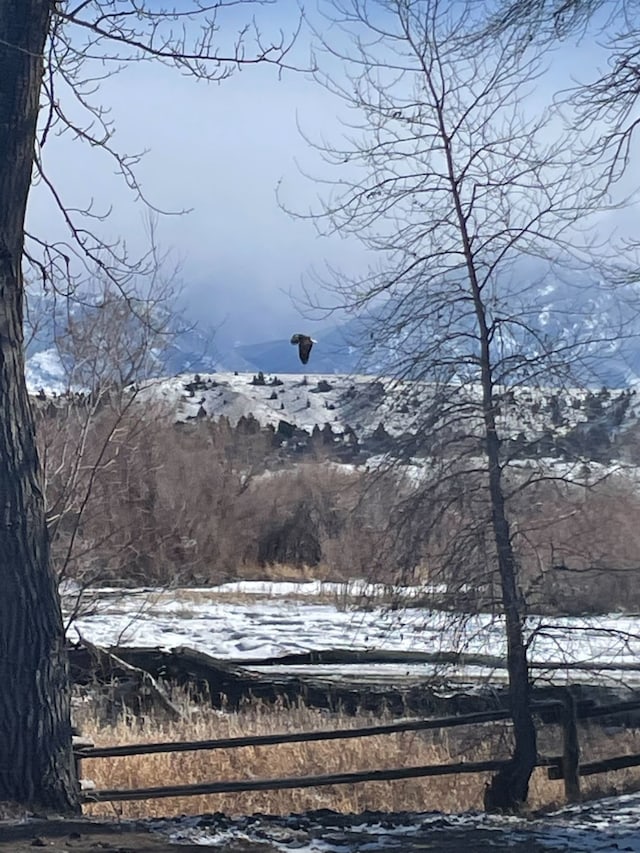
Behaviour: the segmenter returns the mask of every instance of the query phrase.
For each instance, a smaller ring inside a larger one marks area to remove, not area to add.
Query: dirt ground
[[[167,850],[175,851],[176,847],[168,841],[140,826],[120,823],[108,823],[76,819],[78,820],[54,820],[32,821],[20,824],[0,824],[0,852],[5,853],[33,853],[40,849],[55,853],[99,853],[99,851],[111,851],[111,853],[139,853],[143,851],[158,853]],[[180,845],[179,850],[202,852],[203,846],[189,845]]]
[[[56,853],[152,853],[187,851],[201,853],[208,847],[183,841],[174,842],[153,832],[142,824],[92,821],[87,819],[32,821],[25,823],[0,823],[0,853],[32,853],[40,849]],[[398,843],[382,830],[379,835],[351,833],[338,839],[335,832],[314,832],[315,840],[336,844],[346,851],[366,850],[370,853],[385,853],[390,850],[411,853],[459,853],[463,850],[479,853],[496,853],[503,850],[512,853],[551,853],[574,848],[541,846],[532,839],[519,839],[507,836],[500,838],[501,833],[477,828],[457,831],[425,831]],[[221,853],[274,853],[288,849],[293,850],[302,846],[293,839],[279,838],[276,847],[268,840],[248,839],[239,831],[238,837],[216,842],[215,849]]]

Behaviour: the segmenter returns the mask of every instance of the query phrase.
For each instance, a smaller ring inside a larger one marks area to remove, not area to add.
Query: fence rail
[[[119,757],[143,754],[150,754],[274,745],[280,744],[369,737],[401,732],[440,729],[464,725],[498,721],[509,719],[511,715],[508,710],[500,711],[479,712],[472,714],[425,720],[409,720],[379,725],[346,729],[339,729],[244,736],[196,741],[170,742],[155,742],[104,747],[83,747],[76,750],[77,758]],[[552,708],[554,703],[545,703],[545,708]]]
[[[97,790],[86,795],[86,801],[115,801],[148,799],[209,794],[234,793],[253,791],[293,789],[348,784],[371,781],[388,781],[422,777],[469,773],[474,773],[498,770],[506,766],[509,762],[494,760],[490,761],[462,763],[452,765],[432,765],[376,770],[306,776],[288,777],[274,779],[240,780],[182,785],[130,790]]]
[[[96,802],[153,799],[170,797],[316,787],[374,781],[388,781],[413,778],[496,771],[508,765],[506,760],[490,760],[477,762],[461,762],[454,764],[420,766],[271,779],[232,780],[134,789],[94,789],[91,782],[82,782],[82,798],[85,803]],[[440,729],[502,721],[512,717],[508,709],[424,720],[402,720],[387,724],[355,728],[223,738],[197,741],[145,743],[100,747],[77,741],[74,751],[80,780],[80,762],[85,760],[161,753],[224,749],[377,736],[400,732]],[[563,730],[564,746],[563,755],[548,757],[540,756],[535,766],[547,767],[549,779],[564,780],[566,798],[572,802],[580,797],[580,777],[640,765],[640,755],[617,756],[580,765],[577,720],[619,714],[640,709],[640,701],[622,702],[613,705],[582,708],[578,714],[574,700],[569,691],[563,691],[562,698],[532,705],[534,713],[555,711]]]

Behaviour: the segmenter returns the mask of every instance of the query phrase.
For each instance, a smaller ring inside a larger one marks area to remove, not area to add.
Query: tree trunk
[[[499,467],[499,444],[495,431],[487,433],[490,490],[493,526],[498,558],[507,645],[507,660],[511,713],[514,726],[515,749],[510,764],[493,778],[485,794],[485,807],[489,810],[500,810],[513,811],[527,800],[529,780],[536,763],[537,753],[536,732],[530,706],[530,687],[527,654],[523,639],[523,617],[520,606],[520,598],[516,580],[516,568],[505,507]]]
[[[530,706],[530,690],[527,652],[523,638],[523,617],[517,580],[517,569],[506,510],[500,455],[500,440],[497,429],[490,341],[491,337],[482,290],[479,283],[461,198],[457,187],[456,174],[449,138],[441,115],[441,135],[444,140],[454,204],[463,247],[468,277],[478,329],[484,434],[492,524],[500,580],[507,646],[507,660],[510,700],[515,739],[514,753],[507,768],[497,773],[485,790],[485,806],[487,810],[515,811],[527,800],[529,780],[536,763],[537,753],[536,733]]]
[[[490,810],[516,811],[527,800],[529,781],[537,760],[537,737],[530,706],[530,688],[527,652],[523,637],[523,618],[520,593],[517,582],[517,570],[505,504],[500,455],[500,442],[496,425],[493,382],[489,342],[490,337],[479,289],[474,277],[472,284],[480,332],[482,385],[486,451],[492,522],[500,578],[507,647],[507,662],[511,713],[514,727],[514,752],[509,765],[494,776],[485,791],[485,809]]]
[[[8,800],[42,809],[66,812],[79,807],[72,755],[69,692],[60,605],[50,559],[34,427],[24,376],[22,263],[25,211],[31,182],[44,51],[50,20],[50,0],[0,0],[0,576],[3,588],[0,597],[0,801]]]

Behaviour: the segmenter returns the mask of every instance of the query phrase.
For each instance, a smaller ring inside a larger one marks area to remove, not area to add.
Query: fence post
[[[580,753],[577,728],[576,701],[572,693],[567,687],[559,691],[559,697],[562,704],[561,717],[561,723],[563,731],[563,745],[562,768],[566,801],[572,803],[579,802],[581,798],[579,768]]]
[[[80,791],[84,790],[91,787],[93,783],[82,778],[81,762],[81,758],[76,750],[89,747],[93,748],[95,745],[92,739],[84,737],[78,734],[74,734],[72,737],[72,747],[74,751],[74,758],[76,779],[76,783]]]

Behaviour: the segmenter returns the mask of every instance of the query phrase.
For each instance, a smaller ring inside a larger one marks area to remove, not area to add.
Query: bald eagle
[[[298,345],[298,349],[300,360],[304,365],[308,362],[310,353],[313,345],[316,341],[307,335],[297,333],[292,336],[290,341],[292,345]]]

